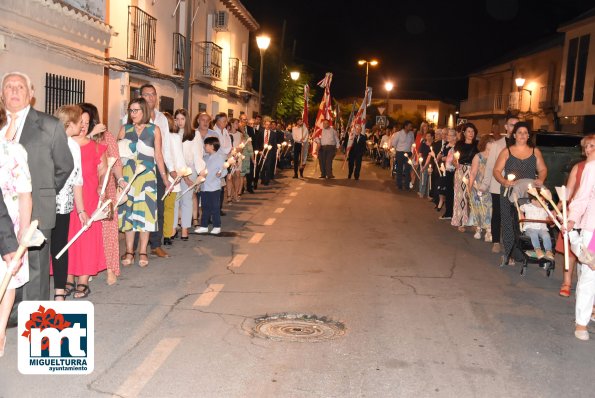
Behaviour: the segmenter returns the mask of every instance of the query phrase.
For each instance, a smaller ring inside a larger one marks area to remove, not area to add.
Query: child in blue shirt
[[[206,169],[209,170],[202,185],[200,194],[202,210],[201,223],[197,231],[199,233],[207,233],[210,218],[213,224],[213,227],[210,233],[217,236],[221,231],[220,201],[221,187],[221,178],[225,177],[227,173],[227,168],[223,165],[226,161],[225,155],[219,153],[220,143],[218,137],[205,137],[204,144]]]

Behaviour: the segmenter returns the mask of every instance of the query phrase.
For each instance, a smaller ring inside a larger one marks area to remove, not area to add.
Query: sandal
[[[193,218],[192,220],[192,224],[194,228],[197,228],[199,225],[198,218]]]
[[[91,291],[88,285],[84,284],[78,284],[77,287],[78,288],[74,291],[73,298],[78,299],[82,299],[88,297],[91,292]],[[81,286],[83,286],[83,289],[81,290],[77,289]],[[81,294],[81,296],[76,296],[77,292],[79,294]]]
[[[135,253],[127,252],[125,252],[125,254],[121,256],[122,264],[124,266],[129,266],[134,263]],[[131,256],[131,258],[127,257],[130,256]]]
[[[563,297],[570,297],[571,291],[571,286],[567,284],[562,284],[561,289],[560,287],[559,295]]]
[[[144,267],[148,266],[149,262],[148,259],[148,255],[145,253],[139,253],[139,266],[144,268]],[[141,256],[143,256],[147,258],[147,260],[141,260]]]
[[[66,294],[54,294],[54,301],[65,301],[67,296]],[[57,297],[61,297],[63,299],[59,300],[56,300]]]
[[[70,282],[66,282],[65,284],[64,293],[65,297],[69,297],[76,288],[76,286],[74,283]],[[70,286],[71,286],[71,288],[67,287]]]

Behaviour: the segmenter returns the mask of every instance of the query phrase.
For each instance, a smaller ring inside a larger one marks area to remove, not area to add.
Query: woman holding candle
[[[130,266],[134,261],[134,236],[138,231],[140,235],[139,242],[139,267],[146,267],[149,263],[146,251],[150,232],[155,231],[157,227],[157,200],[162,199],[157,197],[157,186],[156,167],[161,174],[166,190],[171,186],[167,177],[162,153],[161,138],[161,132],[158,126],[150,122],[151,114],[146,101],[141,97],[130,101],[128,107],[128,123],[121,127],[117,138],[125,141],[133,156],[126,161],[123,168],[124,179],[128,182],[132,180],[138,166],[142,164],[146,169],[133,180],[125,202],[118,207],[119,226],[121,231],[125,233],[126,243],[126,252],[121,258],[123,266]]]
[[[420,144],[418,154],[419,152],[418,162],[420,169],[421,180],[420,181],[418,195],[421,198],[425,197],[426,195],[429,196],[429,184],[428,182],[429,178],[428,167],[430,163],[431,159],[430,152],[430,147],[434,140],[434,133],[435,132],[431,131],[426,132],[423,140]]]
[[[456,144],[454,148],[454,162],[456,169],[454,180],[454,199],[453,216],[451,221],[451,225],[457,227],[460,232],[464,232],[466,226],[472,225],[470,223],[469,199],[470,197],[469,175],[473,158],[478,152],[476,137],[478,133],[477,129],[473,123],[465,123],[462,128],[463,136]]]
[[[190,118],[186,109],[177,109],[174,114],[176,124],[177,134],[182,135],[183,157],[186,167],[190,168],[192,172],[190,175],[183,178],[180,183],[182,192],[186,191],[188,187],[194,184],[200,173],[204,176],[205,164],[203,158],[204,152],[203,141],[200,135],[190,127]],[[179,202],[179,206],[181,217],[181,240],[186,241],[188,238],[189,228],[192,227],[193,211],[193,200],[196,200],[192,193],[187,193],[180,198]]]
[[[515,260],[522,260],[522,253],[511,253],[514,240],[511,211],[513,206],[510,201],[508,196],[503,195],[506,190],[509,195],[511,190],[506,189],[515,185],[516,181],[523,179],[534,179],[533,186],[537,187],[541,187],[547,176],[547,169],[540,150],[534,147],[534,144],[530,138],[529,125],[525,122],[519,122],[515,124],[512,132],[509,147],[503,149],[498,156],[493,171],[493,176],[501,185],[501,192],[500,201],[501,211],[502,241],[504,248],[505,258],[509,258],[509,265],[514,265]],[[512,173],[516,178],[512,181],[504,177]]]
[[[164,112],[165,117],[167,118],[169,131],[162,133],[163,139],[168,141],[169,155],[164,154],[164,161],[168,169],[168,177],[170,184],[176,183],[171,192],[164,198],[164,216],[163,233],[165,245],[171,245],[176,232],[179,209],[179,201],[176,201],[177,195],[181,190],[177,172],[185,170],[186,166],[183,152],[182,135],[178,132],[175,120],[173,116],[167,112]]]
[[[454,163],[454,148],[456,144],[456,131],[453,129],[448,129],[446,136],[447,142],[437,156],[437,160],[440,165],[442,177],[440,179],[437,187],[440,197],[440,201],[438,205],[438,211],[444,206],[446,208],[444,214],[440,219],[445,220],[452,219],[453,213],[454,185],[455,166]]]
[[[569,175],[566,185],[568,204],[572,200],[573,196],[579,189],[581,185],[581,180],[586,163],[595,160],[595,134],[592,134],[585,137],[581,140],[581,145],[583,152],[586,156],[586,160],[580,162],[573,167]],[[569,298],[572,285],[572,277],[575,267],[577,259],[573,252],[569,250],[569,265],[568,270],[563,270],[563,282],[558,295]],[[563,235],[559,233],[555,248],[558,253],[564,254]],[[561,208],[562,203],[561,201],[558,208]]]
[[[70,213],[70,220],[68,241],[82,228],[97,208],[100,200],[99,194],[104,176],[107,170],[106,146],[99,144],[88,137],[89,133],[90,115],[84,111],[82,117],[81,133],[72,139],[80,146],[83,183],[83,207],[75,202],[74,211]],[[77,280],[73,296],[76,299],[86,298],[91,292],[89,285],[89,278],[106,269],[106,263],[103,239],[103,229],[100,222],[93,222],[87,231],[68,248],[68,274],[67,281],[72,284]]]
[[[487,242],[492,242],[491,225],[492,203],[490,193],[486,193],[488,186],[482,189],[481,185],[484,178],[488,156],[495,139],[494,135],[488,134],[481,137],[478,144],[478,153],[474,156],[469,175],[469,182],[471,189],[471,212],[473,223],[476,229],[474,239],[481,239],[482,230],[485,230],[484,240]]]
[[[232,167],[233,173],[228,174],[227,178],[227,199],[228,203],[239,201],[239,195],[241,192],[241,170],[238,164],[238,167]],[[239,119],[231,118],[229,122],[229,133],[232,143],[232,155],[235,156],[235,154],[241,152],[240,144],[242,143],[242,135],[239,131]]]
[[[101,220],[103,240],[104,252],[107,270],[107,277],[106,281],[108,285],[114,284],[120,274],[119,247],[118,234],[118,220],[117,211],[115,211],[117,196],[117,187],[122,189],[126,185],[123,178],[121,162],[117,143],[116,139],[112,133],[106,130],[106,126],[99,122],[99,116],[97,108],[93,104],[87,103],[82,103],[78,105],[83,110],[82,117],[81,134],[85,134],[89,133],[90,138],[99,144],[107,147],[107,158],[113,157],[117,159],[112,167],[105,191],[103,201],[112,199],[112,205],[114,209],[112,213],[112,217]]]

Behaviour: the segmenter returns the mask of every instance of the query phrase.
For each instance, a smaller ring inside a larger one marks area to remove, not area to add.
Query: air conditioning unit
[[[228,29],[228,23],[229,15],[227,11],[216,11],[214,15],[214,18],[213,29],[217,31],[227,31]]]

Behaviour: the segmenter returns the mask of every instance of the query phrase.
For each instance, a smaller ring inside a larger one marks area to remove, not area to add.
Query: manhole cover
[[[256,319],[256,325],[253,330],[256,336],[271,339],[277,341],[308,342],[317,342],[331,339],[343,336],[345,332],[345,326],[341,323],[330,320],[325,317],[319,317],[315,315],[297,314],[278,314],[265,316]]]

